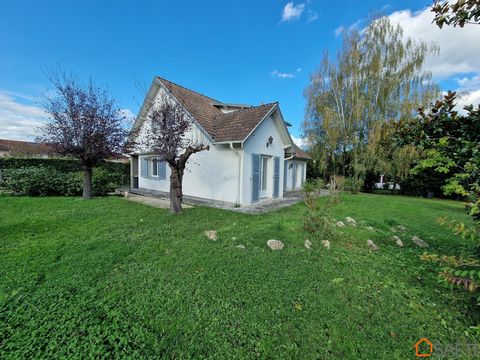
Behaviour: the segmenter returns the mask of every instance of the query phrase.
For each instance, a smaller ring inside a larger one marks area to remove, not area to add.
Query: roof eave
[[[278,106],[278,102],[276,102],[271,108],[263,117],[257,124],[241,142],[242,142],[242,148],[244,144],[248,139],[256,130],[263,122],[266,118],[268,118]]]

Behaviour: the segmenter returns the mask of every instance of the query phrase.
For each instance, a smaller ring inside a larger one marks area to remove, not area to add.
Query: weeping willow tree
[[[432,81],[431,73],[423,70],[424,61],[427,56],[438,51],[436,46],[405,37],[401,27],[392,23],[386,16],[372,21],[368,27],[362,31],[344,31],[342,48],[336,53],[336,58],[332,59],[328,52],[325,52],[318,68],[310,77],[310,82],[304,92],[307,104],[303,129],[308,140],[313,145],[315,164],[324,172],[331,175],[340,174],[357,178],[362,177],[370,166],[366,154],[371,132],[375,124],[412,118],[416,109],[429,103],[438,95],[438,86]]]
[[[392,195],[395,191],[396,185],[409,176],[412,165],[419,159],[420,155],[415,146],[409,144],[405,144],[398,139],[399,133],[395,122],[377,122],[372,127],[369,136],[367,145],[363,154],[363,158],[366,168],[371,169],[376,172],[389,175],[392,183]]]

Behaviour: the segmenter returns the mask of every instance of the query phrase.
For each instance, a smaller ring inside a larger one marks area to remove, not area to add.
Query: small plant
[[[344,191],[346,191],[352,194],[358,194],[362,188],[364,184],[364,180],[357,178],[347,178],[344,180],[343,187]]]
[[[316,179],[318,180],[304,182],[303,191],[305,198],[305,202],[307,209],[307,213],[304,219],[304,229],[314,237],[319,240],[328,239],[332,239],[335,235],[334,227],[331,220],[331,209],[333,202],[329,200],[319,202],[319,196],[324,184],[321,179]]]
[[[343,188],[345,178],[341,176],[335,175],[330,178],[329,187],[329,191],[328,202],[331,204],[337,204],[341,201],[339,195]]]

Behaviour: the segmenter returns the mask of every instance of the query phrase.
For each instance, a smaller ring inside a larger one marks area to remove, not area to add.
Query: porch
[[[237,207],[232,203],[223,202],[219,201],[188,196],[183,196],[183,204],[194,206],[203,206],[222,209],[249,214],[259,214],[277,210],[303,201],[303,193],[299,190],[294,190],[290,191],[286,191],[283,198],[273,199],[269,198],[252,204]],[[127,191],[132,194],[148,197],[150,197],[164,201],[169,201],[169,194],[165,192],[155,190],[139,188],[131,188]],[[149,201],[144,201],[145,204],[149,205]]]

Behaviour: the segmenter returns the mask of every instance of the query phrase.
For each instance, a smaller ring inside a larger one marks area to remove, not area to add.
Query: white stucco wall
[[[286,173],[286,190],[301,189],[303,183],[306,179],[306,161],[296,159],[293,159],[285,161]],[[297,167],[297,172],[296,176],[295,187],[293,187],[294,183],[293,182],[293,176],[295,164]]]
[[[229,145],[213,145],[203,130],[196,123],[192,121],[192,128],[186,133],[186,138],[190,139],[196,143],[210,144],[210,150],[197,153],[192,155],[187,163],[183,181],[183,191],[184,195],[233,203],[237,202],[241,198],[237,194],[239,186],[239,168],[238,163],[239,159],[233,150],[230,149]],[[139,181],[139,188],[143,188],[167,192],[169,191],[169,184],[170,169],[167,163],[166,170],[166,176],[163,180],[141,177],[141,163],[143,158],[150,156],[148,146],[138,146],[136,151],[139,155],[138,167]],[[169,94],[160,86],[152,103],[160,104],[166,101],[173,101]],[[138,143],[145,143],[146,130],[149,126],[148,117],[143,123],[139,133]]]
[[[284,186],[284,152],[286,147],[290,146],[290,139],[284,125],[280,112],[275,110],[273,114],[263,121],[244,143],[242,148],[239,143],[235,144],[235,152],[230,148],[230,144],[213,144],[207,133],[191,117],[192,127],[186,137],[197,143],[210,144],[210,150],[192,155],[188,162],[183,181],[183,191],[184,195],[244,205],[252,203],[252,154],[256,154],[269,156],[268,165],[267,189],[263,197],[272,198],[274,188],[274,157],[280,157],[279,182],[279,198],[283,197]],[[150,155],[149,149],[144,146],[136,149],[135,153],[139,155],[139,160],[137,165],[139,188],[143,188],[167,192],[169,191],[169,183],[170,170],[167,163],[165,179],[155,179],[142,177],[141,167],[142,159]],[[176,100],[160,85],[148,99],[148,109],[153,105]],[[140,125],[139,138],[140,144],[146,135],[145,129],[149,129],[148,114],[144,114],[145,121]],[[301,170],[301,166],[299,166],[296,188],[300,188],[306,172]],[[287,189],[291,187],[291,170],[287,168]],[[271,135],[273,138],[273,143],[267,147],[267,141]],[[297,163],[306,163],[301,160]]]
[[[184,195],[233,203],[237,201],[238,172],[237,157],[233,151],[227,146],[223,145],[212,145],[209,151],[205,151],[198,153],[192,155],[187,163],[183,181],[183,191]],[[168,192],[170,183],[169,178],[171,172],[167,163],[166,170],[166,177],[162,180],[146,178],[139,176],[139,187],[144,188]],[[141,159],[145,157],[141,155],[139,158],[139,175],[140,173]]]
[[[268,155],[273,157],[269,158],[268,167],[269,165],[268,174],[267,197],[272,197],[274,180],[273,178],[274,164],[273,156],[280,156],[280,165],[279,198],[283,197],[284,145],[279,132],[273,120],[270,116],[262,122],[251,136],[245,141],[244,146],[243,176],[242,177],[243,188],[242,195],[242,204],[246,204],[251,203],[252,199],[252,154]],[[273,138],[273,143],[267,147],[267,140],[271,135]]]

